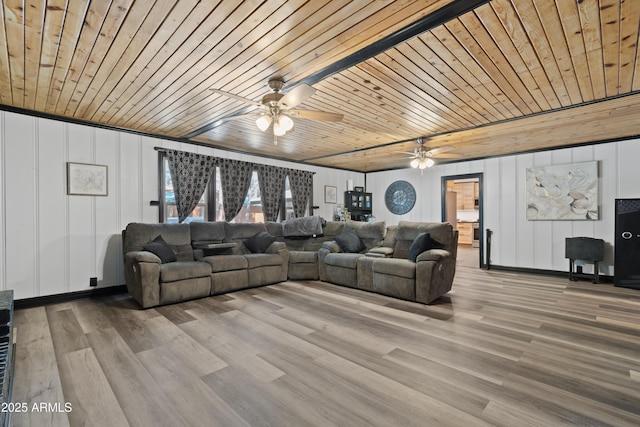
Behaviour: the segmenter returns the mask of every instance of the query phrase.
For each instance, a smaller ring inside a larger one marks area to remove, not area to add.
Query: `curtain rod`
[[[175,149],[170,149],[162,147],[156,146],[152,148],[156,151],[161,152],[175,151],[173,150]],[[312,171],[306,171],[304,172],[309,172],[315,175],[318,172]],[[288,168],[282,167],[285,169],[296,169],[290,167]],[[246,162],[249,163],[256,163],[254,162]],[[183,151],[181,150],[174,150],[177,151]],[[211,156],[214,157],[218,157],[216,156]]]

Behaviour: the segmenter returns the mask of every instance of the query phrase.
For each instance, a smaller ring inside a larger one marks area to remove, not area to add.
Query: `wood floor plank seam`
[[[69,401],[75,410],[67,414],[15,413],[11,425],[123,425],[320,426],[458,425],[531,426],[568,425],[623,426],[640,425],[640,293],[603,284],[571,282],[564,278],[459,267],[452,291],[429,306],[321,282],[294,281],[145,310],[126,295],[113,295],[15,311],[18,344],[13,399]]]

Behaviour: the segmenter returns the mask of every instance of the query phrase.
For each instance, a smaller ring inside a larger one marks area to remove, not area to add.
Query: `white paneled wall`
[[[640,139],[436,166],[424,173],[411,169],[364,174],[326,168],[320,168],[235,153],[123,132],[67,123],[0,111],[0,289],[14,289],[17,299],[71,292],[89,289],[89,277],[97,277],[100,288],[124,284],[120,232],[130,222],[158,222],[158,209],[148,203],[158,198],[157,146],[192,151],[216,156],[314,171],[314,204],[320,207],[314,213],[331,220],[336,205],[324,203],[324,185],[337,186],[340,204],[349,179],[373,193],[373,212],[377,219],[395,225],[399,220],[418,221],[441,221],[441,176],[484,173],[484,227],[493,230],[492,263],[503,266],[562,271],[568,270],[568,262],[564,257],[564,238],[574,236],[600,237],[607,242],[606,258],[601,273],[613,275],[614,199],[640,197],[640,168],[636,165],[640,155]],[[527,221],[525,217],[525,170],[529,167],[598,160],[600,168],[600,219],[596,221]],[[66,161],[108,165],[109,193],[107,197],[66,196]],[[401,179],[413,183],[418,195],[414,210],[403,216],[391,214],[384,205],[384,193],[389,183]]]
[[[602,274],[613,275],[614,211],[614,199],[619,198],[640,198],[640,168],[637,163],[640,158],[640,139],[504,157],[434,166],[421,176],[418,170],[408,169],[367,174],[367,185],[374,190],[373,212],[377,219],[393,224],[400,220],[419,221],[441,221],[441,177],[472,173],[483,173],[484,227],[493,230],[491,264],[512,267],[562,271],[568,271],[568,260],[564,259],[565,238],[577,236],[600,238],[605,240],[605,260],[601,269]],[[526,208],[525,193],[525,172],[528,167],[589,161],[599,160],[599,175],[600,219],[596,221],[527,221],[525,215]],[[390,213],[384,205],[384,192],[389,184],[399,178],[413,183],[418,195],[415,208],[406,215],[400,216]],[[584,271],[592,271],[589,264]]]
[[[98,277],[99,288],[124,284],[122,265],[121,231],[129,222],[158,222],[158,207],[150,206],[150,201],[158,199],[157,146],[292,168],[314,171],[314,204],[320,207],[314,213],[331,220],[336,205],[324,203],[324,185],[336,186],[340,195],[345,190],[347,180],[352,179],[355,185],[364,186],[364,174],[309,166],[246,155],[100,128],[66,123],[7,112],[0,112],[0,256],[0,289],[14,289],[16,299],[88,290],[90,277]],[[66,195],[66,162],[98,164],[108,166],[109,193],[107,197],[71,196]]]

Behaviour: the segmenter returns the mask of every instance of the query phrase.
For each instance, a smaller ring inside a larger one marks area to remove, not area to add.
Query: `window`
[[[214,217],[216,221],[225,221],[223,202],[222,189],[220,175],[219,171],[219,167],[216,167],[214,174],[215,178],[214,180],[214,184],[215,200],[214,198],[215,206],[215,215]]]
[[[294,218],[295,216],[292,199],[291,189],[290,188],[289,177],[287,176],[285,180],[285,185],[284,190],[285,194],[284,199],[284,219],[286,220]]]
[[[243,206],[238,215],[230,222],[237,223],[247,223],[264,222],[264,216],[262,208],[262,204],[257,171],[253,171],[250,184],[249,189],[244,201]]]
[[[173,185],[169,168],[168,161],[163,154],[162,158],[163,185],[164,189],[163,200],[161,204],[162,210],[161,222],[172,223],[178,223],[178,216]],[[208,220],[208,205],[207,201],[209,191],[205,191],[199,202],[190,215],[184,222],[187,223],[196,221],[201,222]]]
[[[222,189],[219,168],[216,167],[207,189],[197,205],[185,222],[204,221],[225,221]],[[163,152],[159,152],[160,178],[161,183],[160,218],[160,222],[171,223],[178,223],[178,216],[173,187],[168,161]],[[264,222],[264,217],[257,171],[253,171],[249,188],[240,213],[230,222],[237,223],[243,223]],[[295,218],[288,175],[285,180],[285,184],[280,216],[281,220]]]

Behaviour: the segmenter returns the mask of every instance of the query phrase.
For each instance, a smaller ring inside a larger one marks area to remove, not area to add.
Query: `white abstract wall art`
[[[107,166],[67,162],[67,195],[74,195],[108,196],[108,183]]]
[[[526,220],[599,220],[598,209],[598,161],[585,162],[529,168],[526,171]]]

